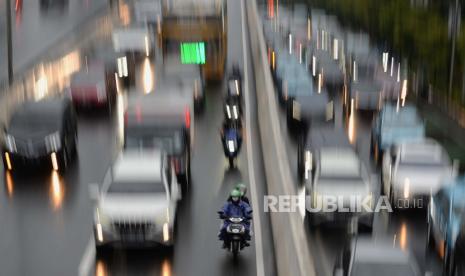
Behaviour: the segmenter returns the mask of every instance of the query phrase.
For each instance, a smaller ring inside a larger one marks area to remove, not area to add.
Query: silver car
[[[331,147],[323,147],[313,153],[307,151],[305,164],[306,168],[310,168],[311,174],[311,179],[305,184],[307,194],[306,207],[310,225],[312,226],[324,222],[344,222],[351,223],[355,222],[366,227],[371,231],[373,223],[373,212],[359,205],[359,209],[352,208],[358,204],[364,201],[369,208],[373,210],[373,195],[368,171],[353,149],[349,147],[342,147],[335,146]],[[324,209],[331,208],[329,201],[337,202],[337,209],[329,211]],[[315,158],[311,158],[315,154]]]
[[[450,183],[449,180],[455,177],[456,173],[451,164],[450,159],[447,153],[439,143],[432,139],[423,139],[425,140],[414,142],[406,142],[393,146],[384,153],[382,163],[382,189],[385,195],[389,196],[390,201],[394,208],[421,208],[426,207],[426,202],[430,196],[434,194],[446,183]]]
[[[94,231],[95,243],[98,250],[107,245],[119,245],[125,247],[145,247],[157,245],[173,246],[173,237],[177,206],[178,201],[181,197],[179,186],[174,171],[166,155],[160,150],[147,151],[131,150],[125,150],[109,169],[104,179],[101,191],[95,186],[91,186],[96,206],[94,216]]]

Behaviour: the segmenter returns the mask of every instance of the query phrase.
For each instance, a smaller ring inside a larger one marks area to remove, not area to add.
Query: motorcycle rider
[[[247,190],[247,186],[243,183],[238,183],[235,187],[234,189],[238,190],[241,194],[241,200],[246,203],[250,205],[248,197],[246,196]],[[233,201],[232,200],[231,196],[229,196],[227,201],[229,202]]]
[[[242,193],[238,189],[233,189],[230,194],[231,201],[227,201],[219,212],[220,216],[224,221],[222,226],[218,235],[219,239],[223,241],[223,248],[228,248],[229,242],[227,239],[227,235],[226,230],[230,222],[227,218],[233,217],[237,217],[244,218],[246,221],[252,219],[251,215],[252,211],[251,207],[245,202],[241,200]],[[250,233],[250,223],[244,222],[245,230],[245,240],[244,246],[248,246],[250,245],[247,241],[251,240]]]

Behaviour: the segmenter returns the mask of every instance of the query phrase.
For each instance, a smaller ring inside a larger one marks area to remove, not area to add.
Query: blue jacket
[[[229,202],[225,203],[221,210],[226,217],[235,217],[250,218],[250,214],[252,211],[251,207],[246,203],[243,201],[239,201],[238,205],[231,202]]]

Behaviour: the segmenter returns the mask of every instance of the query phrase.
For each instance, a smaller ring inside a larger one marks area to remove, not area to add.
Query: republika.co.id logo
[[[393,212],[393,209],[423,208],[423,201],[415,199],[398,199],[392,204],[387,196],[381,196],[376,199],[371,194],[362,196],[361,195],[347,196],[319,195],[308,196],[290,195],[278,195],[280,196],[268,195],[264,195],[264,212],[295,212],[304,206],[307,212],[318,213],[329,213],[333,212],[352,213],[375,213],[383,211],[389,212]]]

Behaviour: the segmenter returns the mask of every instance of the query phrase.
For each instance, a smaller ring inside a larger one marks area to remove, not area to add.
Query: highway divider
[[[277,104],[275,91],[267,59],[266,48],[261,21],[258,14],[256,0],[247,0],[247,14],[256,88],[260,138],[263,150],[267,188],[269,195],[297,195],[298,191],[292,180],[287,154],[279,122],[279,110]],[[314,263],[308,245],[304,224],[299,212],[288,213],[270,212],[277,270],[279,275],[290,275],[297,276],[301,275],[312,276],[316,275]]]

